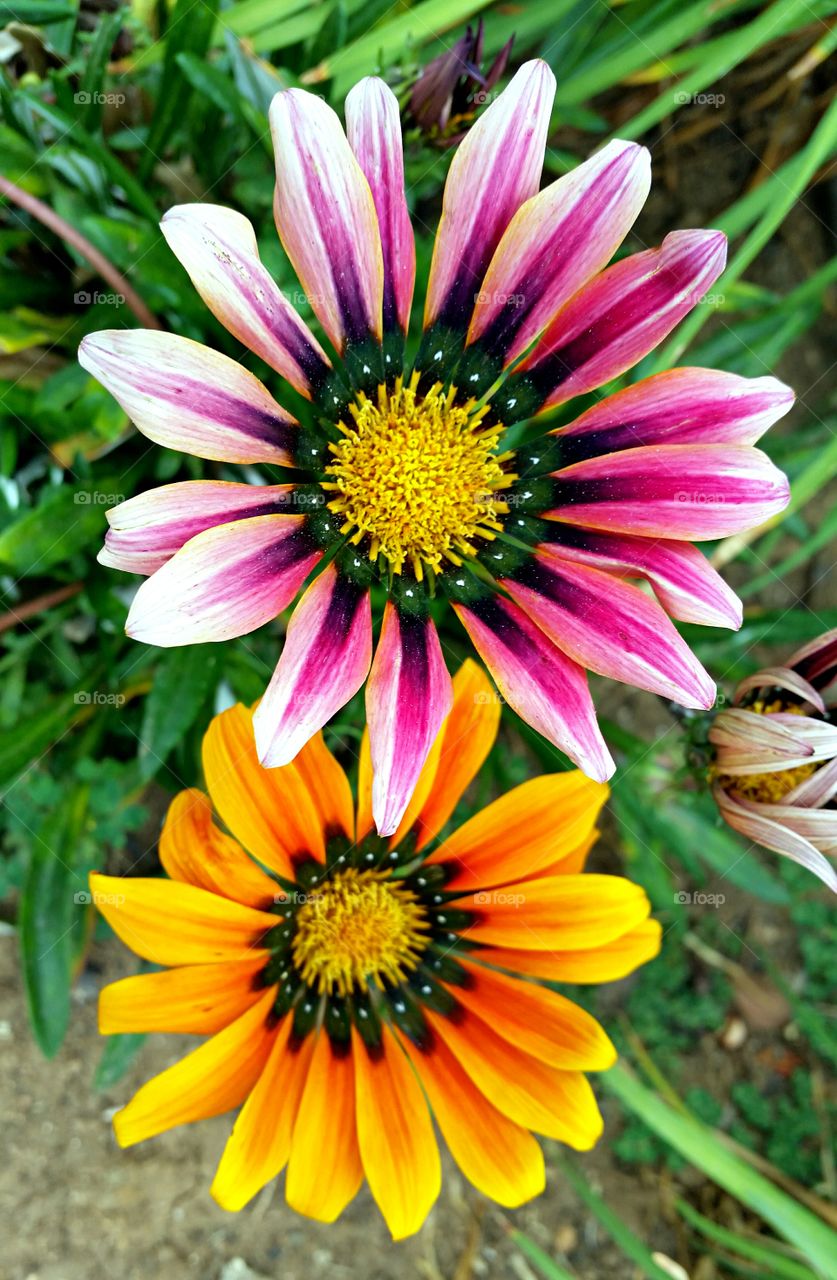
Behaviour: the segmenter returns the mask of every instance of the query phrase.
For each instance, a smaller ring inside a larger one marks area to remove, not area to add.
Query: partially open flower
[[[514,40],[514,36],[505,44],[485,74],[481,70],[483,50],[483,23],[481,18],[475,31],[469,26],[458,41],[424,67],[415,82],[409,100],[409,113],[421,130],[428,135],[434,144],[441,147],[453,146],[462,139],[478,108],[489,100],[493,89],[505,70]]]
[[[658,953],[661,931],[643,889],[618,876],[581,874],[607,788],[576,771],[531,778],[440,839],[459,800],[493,744],[501,709],[484,674],[468,661],[454,679],[454,703],[397,831],[389,841],[373,833],[372,772],[368,736],[361,750],[356,807],[342,768],[317,734],[285,767],[264,771],[257,761],[252,714],[240,704],[215,717],[204,740],[204,769],[209,796],[193,788],[178,794],[169,810],[159,849],[169,880],[91,876],[95,901],[122,941],[161,969],[112,983],[102,991],[99,1016],[103,1033],[166,1031],[210,1036],[206,1042],[145,1085],[113,1119],[117,1140],[125,1147],[184,1124],[241,1107],[215,1175],[211,1193],[224,1208],[238,1211],[285,1168],[285,1195],[293,1209],[324,1222],[336,1219],[365,1179],[396,1239],[418,1230],[440,1191],[441,1165],[431,1113],[457,1165],[477,1188],[506,1207],[518,1206],[544,1189],[544,1158],[533,1131],[585,1151],[597,1141],[603,1125],[586,1073],[609,1068],[616,1054],[605,1032],[586,1011],[539,982],[597,983],[622,977]],[[213,807],[231,833],[215,825]]]
[[[837,628],[799,650],[784,667],[768,668],[742,681],[736,689],[733,707],[718,714],[708,737],[716,748],[713,791],[721,813],[729,825],[751,840],[787,856],[805,866],[837,892],[837,875],[824,855],[837,856],[837,720],[833,711],[837,700]]]

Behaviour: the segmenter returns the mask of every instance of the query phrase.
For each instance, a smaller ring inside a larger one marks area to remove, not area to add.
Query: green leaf
[[[66,485],[50,491],[37,508],[26,511],[0,533],[0,564],[23,576],[44,573],[102,538],[105,528],[105,510],[115,496],[106,491],[83,490],[75,492]]]
[[[0,786],[4,786],[62,736],[73,720],[74,714],[74,702],[68,694],[51,699],[19,720],[13,727],[5,729],[0,738]]]
[[[130,1067],[146,1038],[145,1033],[127,1033],[110,1036],[107,1040],[94,1074],[94,1089],[105,1090],[118,1082]]]
[[[203,646],[185,646],[166,651],[157,664],[152,688],[145,703],[138,756],[141,776],[145,779],[151,778],[165,762],[170,753],[195,721],[215,686],[218,669],[218,656]]]
[[[685,1200],[677,1199],[677,1209],[686,1220],[703,1235],[742,1257],[769,1267],[773,1280],[816,1280],[815,1274],[809,1268],[779,1252],[778,1248],[770,1246],[766,1236],[763,1243],[758,1243],[714,1223],[696,1211]]]
[[[177,0],[170,16],[165,42],[165,55],[156,108],[150,126],[139,170],[141,179],[147,178],[168,147],[170,138],[184,118],[193,87],[178,65],[178,54],[189,51],[201,57],[206,54],[215,25],[219,0],[204,0],[197,6],[193,0]]]
[[[639,1239],[622,1219],[589,1184],[583,1175],[567,1157],[561,1155],[556,1163],[579,1197],[598,1219],[607,1232],[629,1260],[650,1280],[670,1280],[670,1276],[655,1262],[647,1246]]]
[[[510,1238],[513,1242],[546,1280],[576,1280],[575,1275],[553,1261],[545,1251],[523,1232],[515,1230],[510,1233]]]
[[[69,1022],[70,992],[73,964],[84,936],[90,898],[81,870],[79,853],[87,812],[89,788],[84,786],[73,790],[49,817],[39,832],[34,834],[19,910],[19,933],[23,974],[31,1024],[40,1048],[47,1057],[53,1057],[60,1047]]]
[[[676,1110],[643,1085],[620,1064],[600,1076],[601,1083],[631,1112],[641,1118],[652,1131],[715,1182],[755,1212],[779,1234],[794,1245],[824,1280],[837,1280],[837,1236],[824,1222],[752,1168],[723,1144],[715,1131],[695,1119]]]
[[[0,5],[0,23],[16,22],[37,25],[75,17],[77,13],[77,5],[70,3],[66,0],[14,0],[10,3],[3,1]]]

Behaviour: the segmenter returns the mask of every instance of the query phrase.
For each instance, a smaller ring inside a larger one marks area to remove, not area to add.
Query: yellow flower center
[[[297,913],[296,931],[292,946],[294,962],[303,980],[323,994],[347,995],[357,988],[366,991],[370,981],[382,987],[384,981],[395,985],[417,966],[424,944],[423,934],[429,928],[424,909],[411,891],[381,872],[347,869],[311,895]]]
[[[792,790],[815,772],[822,762],[811,762],[787,769],[742,775],[721,775],[719,779],[720,785],[752,801],[767,804],[777,804]],[[806,712],[796,704],[785,704],[780,698],[767,702],[763,699],[758,699],[747,706],[747,710],[757,715],[768,715],[780,712],[804,716]]]
[[[445,391],[438,382],[425,395],[417,395],[418,373],[405,386],[400,378],[391,392],[380,385],[376,403],[361,393],[349,409],[354,425],[338,424],[344,438],[330,447],[334,461],[325,469],[330,478],[322,487],[334,495],[328,507],[343,517],[342,533],[352,532],[352,543],[370,537],[369,556],[374,562],[381,553],[396,574],[408,563],[420,581],[426,566],[438,572],[446,560],[456,565],[477,552],[476,539],[491,540],[502,527],[501,518],[509,507],[497,494],[517,479],[501,465],[514,455],[495,453],[503,425],[481,428],[488,406],[477,409],[475,400],[455,404],[456,388]]]

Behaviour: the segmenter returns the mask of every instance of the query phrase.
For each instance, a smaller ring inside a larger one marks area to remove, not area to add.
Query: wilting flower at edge
[[[160,646],[226,640],[272,621],[311,579],[293,614],[278,665],[255,719],[259,757],[266,766],[283,765],[364,684],[375,776],[373,812],[381,834],[394,832],[451,701],[451,683],[430,609],[447,603],[454,609],[510,706],[591,776],[603,781],[614,767],[596,722],[585,667],[696,708],[712,706],[715,686],[668,618],[737,627],[740,603],[689,540],[718,538],[757,525],[787,504],[787,480],[752,443],[791,405],[792,394],[776,380],[685,368],[654,376],[598,402],[569,425],[510,450],[505,429],[606,384],[637,363],[699,302],[725,265],[725,237],[717,231],[675,231],[662,244],[606,266],[638,215],[651,183],[649,153],[633,143],[613,142],[571,173],[538,191],[555,78],[542,61],[525,64],[475,124],[452,158],[428,284],[424,334],[413,371],[403,369],[404,339],[414,286],[415,251],[405,198],[400,124],[395,96],[379,79],[364,79],[347,97],[348,139],[335,113],[317,96],[295,89],[277,94],[270,109],[277,168],[275,215],[281,240],[337,357],[328,356],[260,263],[253,226],[239,213],[207,203],[175,207],[163,218],[163,232],[207,305],[232,333],[312,401],[317,427],[301,427],[240,364],[186,338],[154,331],[108,331],[86,337],[79,355],[149,438],[215,461],[298,467],[298,483],[257,485],[209,480],[166,485],[113,508],[102,563],[150,576],[136,594],[126,625],[130,636]],[[388,592],[375,658],[370,585]],[[647,578],[660,603],[624,578]]]
[[[428,63],[419,74],[410,93],[408,109],[409,115],[436,144],[444,147],[454,145],[462,139],[480,102],[486,101],[505,71],[514,41],[513,36],[508,40],[484,74],[481,68],[483,51],[484,23],[480,17],[475,31],[469,25],[463,35],[449,48]]]
[[[729,825],[749,839],[801,863],[837,893],[837,874],[823,855],[837,856],[837,725],[833,708],[837,705],[837,629],[831,630],[795,653],[784,666],[767,668],[741,681],[735,692],[732,707],[719,713],[708,735],[715,749],[713,790],[720,812]]]
[[[100,1027],[104,1033],[161,1031],[206,1034],[212,1039],[145,1085],[113,1120],[118,1141],[125,1147],[179,1125],[241,1107],[211,1189],[223,1208],[238,1210],[285,1167],[286,1199],[296,1211],[332,1222],[366,1181],[396,1239],[419,1229],[440,1190],[440,1160],[430,1112],[463,1174],[484,1194],[511,1208],[543,1190],[545,1161],[531,1130],[583,1150],[595,1144],[603,1125],[584,1071],[607,1069],[616,1053],[593,1017],[533,979],[593,983],[620,978],[657,953],[661,934],[642,889],[616,876],[581,874],[607,788],[576,771],[534,778],[494,802],[440,842],[437,837],[494,741],[500,712],[482,671],[469,661],[455,678],[455,701],[399,829],[388,842],[372,832],[369,741],[362,750],[356,818],[346,775],[317,733],[290,766],[264,771],[256,758],[251,713],[239,705],[216,717],[205,736],[203,759],[208,793],[187,789],[170,806],[159,851],[170,880],[90,877],[95,901],[123,942],[165,970],[117,981],[101,992]],[[223,833],[212,820],[212,804],[232,834]]]

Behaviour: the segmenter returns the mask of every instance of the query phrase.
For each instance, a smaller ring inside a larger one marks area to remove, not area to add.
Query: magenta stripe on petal
[[[600,401],[571,424],[554,432],[561,445],[561,457],[567,464],[584,458],[635,447],[665,444],[754,444],[775,421],[787,413],[795,400],[793,391],[773,377],[747,378],[735,374],[704,368],[679,368],[647,378]]]
[[[564,524],[556,526],[555,534],[538,549],[542,552],[609,571],[619,576],[643,578],[651,584],[659,601],[671,616],[683,621],[739,629],[742,619],[742,608],[739,599],[701,552],[689,543],[596,532]]]
[[[537,59],[522,65],[499,98],[488,107],[467,134],[453,156],[444,191],[442,215],[435,242],[424,319],[425,329],[435,322],[467,326],[486,270],[503,234],[516,211],[538,191],[556,79],[546,63]]]
[[[322,554],[305,529],[305,516],[266,515],[211,528],[193,538],[138,588],[125,627],[131,637],[161,647],[225,640],[248,633],[274,618],[289,604]]]
[[[403,153],[400,114],[397,98],[380,77],[366,77],[351,90],[344,102],[348,140],[370,186],[377,213],[382,245],[384,266],[383,318],[385,330],[397,325],[407,333],[415,279],[415,243],[405,193]]]
[[[550,407],[597,388],[626,371],[651,351],[701,300],[726,266],[726,237],[719,231],[690,231],[671,232],[659,247],[622,259],[584,286],[557,316],[522,367],[544,396],[544,407]]]
[[[790,499],[787,479],[760,450],[747,446],[705,445],[664,445],[626,450],[578,463],[554,474],[554,506],[546,517],[603,530],[694,541],[717,539],[755,527],[782,511]]]
[[[236,211],[212,204],[186,204],[174,207],[163,216],[161,229],[169,245],[189,275],[205,304],[230,332],[305,395],[310,396],[311,387],[322,378],[330,364],[318,342],[279,289],[269,272],[261,263],[255,233],[251,223]]]
[[[400,612],[392,603],[388,602],[366,692],[366,704],[373,772],[372,809],[379,835],[388,837],[396,830],[406,809],[431,748],[453,702],[452,684],[433,622]]]
[[[152,330],[101,331],[83,338],[79,351],[79,362],[110,391],[140,431],[155,443],[206,459],[239,463],[260,462],[294,465],[293,451],[296,439],[296,421],[276,403],[259,380],[236,362],[188,338]]]
[[[348,342],[362,342],[370,333],[381,338],[383,281],[383,261],[377,214],[369,185],[352,151],[336,113],[319,97],[298,88],[277,93],[271,104],[269,115],[276,160],[275,218],[280,237],[310,303],[332,343],[342,352]]]
[[[613,141],[596,155],[527,201],[512,219],[491,262],[482,285],[468,336],[469,343],[479,340],[507,364],[523,352],[578,289],[608,263],[635,220],[648,195],[651,180],[649,152],[638,144]]]
[[[559,560],[553,556],[537,556],[528,561],[515,576],[500,583],[546,634],[550,640],[575,661],[597,673],[669,698],[689,707],[708,709],[714,704],[716,691],[713,683],[658,604],[636,587],[595,568]]]
[[[253,718],[259,760],[267,767],[287,765],[318,730],[356,693],[366,678],[372,658],[372,624],[369,592],[354,585],[331,564],[312,582],[296,606],[290,620],[280,660],[266,692]]]
[[[599,729],[584,670],[551,642],[544,633],[516,604],[496,595],[469,606],[454,604],[454,608],[507,703],[539,733],[563,752],[591,778],[603,782],[613,774],[615,766]]]
[[[126,501],[106,511],[109,527],[104,546],[97,557],[100,563],[125,571],[148,575],[155,572],[189,540],[206,529],[248,517],[283,513],[293,492],[293,485],[265,486],[219,481],[184,481],[155,488]]]

